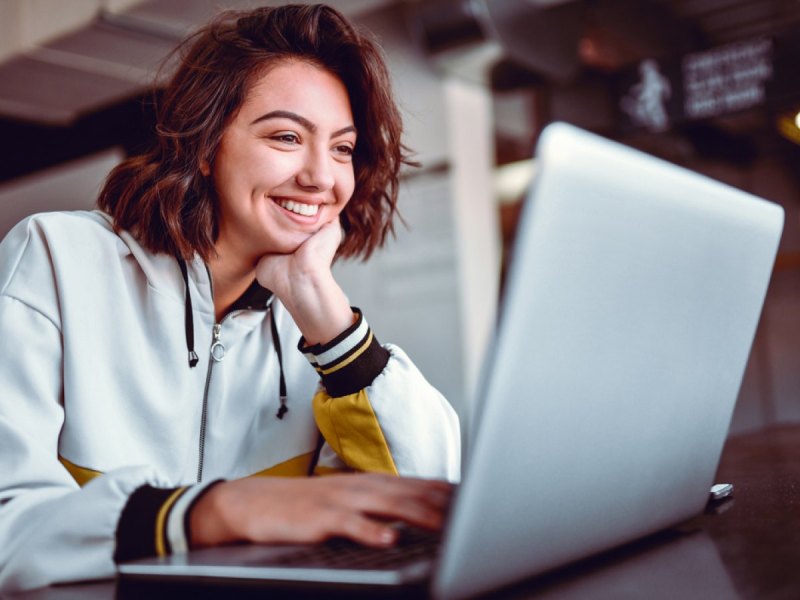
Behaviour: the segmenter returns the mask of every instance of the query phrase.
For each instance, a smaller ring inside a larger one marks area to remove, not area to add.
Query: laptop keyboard
[[[294,567],[368,570],[395,569],[423,559],[431,559],[436,555],[440,541],[440,533],[409,527],[401,527],[396,544],[387,548],[366,547],[345,539],[337,538],[320,545],[302,549],[278,558],[277,565]]]

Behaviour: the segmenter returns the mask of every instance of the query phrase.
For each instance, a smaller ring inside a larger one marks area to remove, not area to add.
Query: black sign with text
[[[675,123],[712,118],[766,105],[775,74],[776,46],[774,39],[762,38],[727,45],[689,54],[675,60],[643,60],[635,68],[621,75],[618,80],[617,95],[618,123],[621,130],[645,129],[656,132],[668,130]]]

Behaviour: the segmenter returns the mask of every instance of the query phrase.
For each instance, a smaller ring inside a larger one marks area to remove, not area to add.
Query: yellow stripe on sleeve
[[[328,369],[318,369],[319,373],[326,375],[337,371],[352,363],[354,361],[368,348],[372,341],[373,335],[371,330],[365,342],[348,358],[340,363],[335,364],[334,366]]]
[[[324,391],[317,392],[313,400],[313,407],[317,425],[327,442],[349,468],[361,471],[389,473],[397,476],[398,472],[382,430],[365,391],[361,390],[353,394],[332,398]]]
[[[161,507],[157,515],[155,529],[155,543],[156,551],[158,556],[164,556],[167,554],[166,547],[166,519],[170,509],[183,492],[188,488],[184,486],[174,491],[167,499]]]

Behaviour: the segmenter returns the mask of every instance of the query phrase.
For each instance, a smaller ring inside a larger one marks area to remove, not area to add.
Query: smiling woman
[[[0,335],[26,341],[23,348],[0,350],[3,390],[0,405],[0,591],[20,590],[62,581],[113,576],[115,561],[231,542],[300,542],[344,535],[364,544],[389,545],[396,535],[385,519],[438,528],[459,468],[459,427],[453,410],[397,346],[380,344],[360,311],[352,306],[330,271],[335,257],[367,257],[386,240],[395,217],[399,168],[404,160],[400,121],[379,47],[334,10],[323,5],[292,5],[223,14],[179,46],[180,63],[158,104],[157,142],[146,154],[129,158],[112,171],[99,198],[99,211],[36,215],[20,223],[0,245]]]
[[[304,274],[315,271],[316,280],[326,285],[315,287],[317,298],[305,300],[315,305],[301,327],[307,341],[313,343],[328,341],[352,324],[352,311],[331,276],[329,266],[342,234],[337,220],[353,195],[354,185],[353,151],[356,144],[356,135],[347,90],[337,77],[324,69],[301,60],[289,59],[272,66],[254,81],[240,109],[224,130],[212,166],[205,161],[200,165],[203,175],[211,177],[218,201],[218,235],[210,265],[227,283],[238,281],[218,306],[218,317],[252,282],[254,265],[258,265],[259,283],[276,292],[293,315],[301,313],[303,309],[292,310],[293,296],[283,275],[292,273],[287,256],[305,261]],[[313,316],[317,322],[314,326],[308,323]]]

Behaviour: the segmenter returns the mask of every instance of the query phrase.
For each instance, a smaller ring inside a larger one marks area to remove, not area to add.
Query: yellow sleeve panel
[[[366,393],[363,389],[353,394],[332,398],[324,391],[317,392],[313,400],[313,408],[318,428],[327,442],[344,462],[351,468],[360,471],[387,473],[397,475],[397,470],[379,423]]]
[[[316,452],[310,452],[293,458],[261,471],[254,473],[249,477],[305,477],[310,475],[317,475],[321,476],[339,474],[350,472],[350,469],[341,469],[316,465],[312,466],[312,462],[316,456]]]
[[[315,452],[309,452],[292,458],[251,475],[251,477],[303,477],[308,476],[312,468],[311,464],[315,456]]]
[[[318,465],[314,470],[314,476],[325,476],[343,474],[350,473],[354,472],[350,469],[341,469],[333,467],[320,466]]]

